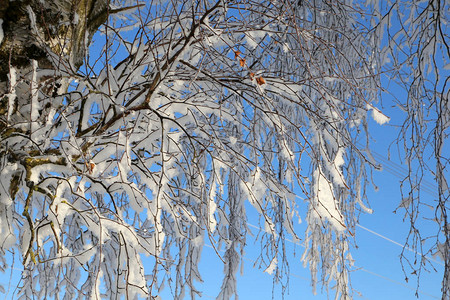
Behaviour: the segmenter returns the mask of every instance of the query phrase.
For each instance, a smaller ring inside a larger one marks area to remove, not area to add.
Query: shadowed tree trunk
[[[58,70],[47,77],[39,78],[39,84],[48,86],[44,91],[48,92],[49,96],[58,92],[57,89],[60,85],[58,76],[61,71],[72,72],[77,70],[83,63],[87,47],[94,33],[102,23],[106,21],[108,12],[108,0],[54,1],[34,1],[30,0],[12,1],[1,0],[0,5],[0,19],[2,19],[3,39],[0,43],[0,92],[2,96],[0,107],[1,123],[0,128],[2,132],[6,127],[13,127],[12,121],[15,115],[23,119],[27,114],[26,106],[29,104],[31,87],[33,72],[36,68],[52,70]],[[6,96],[13,89],[20,89],[24,93],[16,93],[21,99],[11,99]],[[21,111],[21,107],[25,107],[25,111]]]

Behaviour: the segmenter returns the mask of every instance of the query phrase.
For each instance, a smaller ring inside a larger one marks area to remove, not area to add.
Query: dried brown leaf
[[[258,77],[257,76],[256,81],[258,85],[262,85],[266,83],[263,77]]]

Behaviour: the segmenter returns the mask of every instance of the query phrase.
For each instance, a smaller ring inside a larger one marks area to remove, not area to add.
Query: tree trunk
[[[63,73],[72,74],[82,65],[87,47],[94,33],[101,24],[105,22],[108,14],[109,0],[59,0],[42,1],[36,0],[24,0],[14,1],[0,0],[0,17],[2,24],[3,38],[0,42],[0,129],[2,136],[8,129],[17,130],[16,122],[30,121],[31,103],[32,93],[41,92],[51,97],[63,90],[58,91]],[[48,72],[49,75],[36,78],[36,72],[37,70],[48,69],[56,72]],[[53,105],[49,101],[46,106]]]

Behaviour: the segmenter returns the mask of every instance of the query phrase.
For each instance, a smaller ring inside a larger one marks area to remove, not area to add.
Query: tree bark
[[[21,108],[28,105],[31,98],[31,85],[33,71],[45,69],[56,70],[54,78],[42,77],[37,79],[42,91],[53,97],[58,90],[60,77],[58,73],[62,70],[70,74],[76,71],[82,65],[88,45],[99,26],[106,21],[109,10],[109,0],[51,0],[47,1],[33,0],[20,0],[16,1],[0,0],[0,14],[1,24],[4,36],[0,43],[0,132],[4,132],[9,127],[14,126],[10,117],[20,112]],[[11,83],[11,69],[16,73],[16,79]],[[11,99],[11,91],[15,91],[14,100]],[[19,118],[24,118],[23,113]]]

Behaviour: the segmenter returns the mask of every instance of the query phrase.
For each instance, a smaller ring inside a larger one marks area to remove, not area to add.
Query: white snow
[[[6,249],[14,245],[16,239],[14,234],[10,234],[14,232],[12,225],[13,221],[12,220],[13,216],[11,208],[13,203],[13,199],[11,199],[11,195],[9,193],[10,186],[12,177],[15,173],[18,168],[18,164],[7,163],[1,171],[0,174],[0,225],[0,244]]]
[[[191,240],[191,242],[194,247],[202,247],[204,244],[204,239],[202,235],[200,235],[195,238]]]
[[[89,243],[90,244],[83,245],[83,249],[79,254],[78,252],[76,257],[80,264],[84,264],[88,262],[97,251],[97,248],[91,244]]]
[[[390,120],[390,118],[382,113],[380,110],[373,106],[368,104],[367,107],[368,110],[372,110],[372,116],[375,121],[380,125],[382,125],[389,122]]]
[[[264,228],[265,232],[271,234],[276,235],[275,228],[275,224],[270,219],[266,218],[264,224]]]
[[[246,34],[245,39],[244,39],[246,43],[250,49],[255,49],[258,45],[258,44],[255,40],[252,34],[250,32]]]
[[[36,240],[39,246],[40,244],[41,248],[44,244],[46,238],[50,236],[51,237],[54,235],[51,227],[50,224],[48,224],[41,227],[40,227],[38,231],[36,231]]]
[[[210,196],[209,207],[209,230],[212,234],[214,232],[217,225],[217,222],[215,218],[214,214],[217,208],[217,204],[216,204],[214,199],[215,195],[212,195]],[[215,187],[210,191],[214,191],[214,194],[216,189]]]
[[[38,33],[38,30],[36,24],[36,16],[31,7],[31,6],[27,5],[29,6],[26,7],[29,15],[31,26],[35,33]]]
[[[334,161],[335,166],[338,167],[338,168],[343,166],[345,162],[344,157],[345,151],[343,147],[339,148],[338,153],[337,153],[335,158]]]
[[[439,243],[438,241],[437,245],[435,254],[434,252],[433,254],[433,258],[439,258],[443,261],[445,261],[445,253],[448,253],[449,250],[447,245],[444,243]]]
[[[32,125],[31,131],[32,133],[36,131],[38,129],[38,125],[36,122],[38,119],[40,115],[39,111],[41,107],[40,106],[38,96],[38,89],[39,87],[37,79],[37,71],[38,63],[36,60],[32,60],[32,65],[33,69],[31,85],[31,94],[32,92],[31,99],[31,127]]]
[[[79,23],[79,19],[80,19],[78,14],[75,12],[74,14],[72,23],[75,25]]]
[[[345,152],[345,148],[341,147],[339,147],[339,148],[334,159],[334,162],[327,165],[327,169],[330,173],[334,183],[342,187],[346,187],[345,179],[344,176],[341,171],[342,167],[345,163],[344,156]]]
[[[274,270],[276,269],[277,265],[278,262],[276,257],[274,257],[271,262],[269,266],[263,271],[267,273],[270,275],[272,275]]]
[[[389,122],[390,118],[385,115],[378,110],[377,109],[373,109],[372,112],[372,116],[375,121],[379,124],[382,125]]]
[[[360,206],[366,213],[371,214],[373,213],[373,209],[372,209],[368,207],[363,203],[361,199],[360,200],[358,197],[357,202]]]
[[[2,27],[3,21],[4,20],[0,19],[0,44],[2,43],[4,36],[3,28]]]
[[[16,95],[17,73],[15,68],[11,66],[10,69],[9,75],[10,85],[10,89],[8,95],[8,108],[7,119],[9,122],[9,120],[14,109],[14,103],[16,96]]]
[[[31,237],[31,230],[27,221],[23,224],[24,230],[22,231],[21,244],[20,242],[22,249],[22,255],[24,258],[26,254],[29,246],[29,244]],[[29,261],[30,257],[30,255],[28,255],[27,258],[27,262]]]
[[[332,183],[327,180],[324,176],[320,167],[314,172],[314,184],[313,188],[314,196],[313,202],[314,208],[314,213],[320,218],[326,218],[335,229],[339,231],[345,230],[345,224],[342,216],[338,208],[333,191]]]

